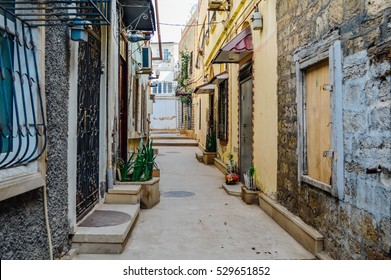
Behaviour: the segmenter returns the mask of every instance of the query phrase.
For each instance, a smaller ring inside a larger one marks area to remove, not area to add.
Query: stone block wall
[[[278,42],[278,189],[277,198],[279,202],[310,225],[317,229],[325,238],[325,250],[335,259],[391,259],[391,253],[391,21],[391,2],[387,0],[279,0],[277,4]],[[303,183],[299,187],[298,178],[298,139],[296,85],[296,71],[295,60],[298,56],[302,58],[325,49],[336,40],[340,40],[342,45],[343,122],[344,172],[344,192],[342,200],[315,187]],[[381,173],[367,174],[368,169],[381,165]]]

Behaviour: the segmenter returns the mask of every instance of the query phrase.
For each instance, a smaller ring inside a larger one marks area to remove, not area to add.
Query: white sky
[[[158,0],[159,19],[160,23],[161,39],[162,42],[175,42],[179,43],[181,35],[181,30],[185,27],[181,26],[170,26],[164,25],[161,23],[172,24],[180,24],[184,25],[190,17],[190,11],[194,4],[198,3],[198,0]],[[152,42],[157,42],[158,39],[157,32],[156,32],[152,39]]]

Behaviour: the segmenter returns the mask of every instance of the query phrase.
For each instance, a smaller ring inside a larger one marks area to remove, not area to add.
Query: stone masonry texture
[[[278,201],[308,224],[318,230],[325,237],[325,251],[336,259],[391,259],[391,66],[391,2],[387,0],[281,0],[277,2],[278,46]],[[344,172],[344,199],[339,199],[315,187],[303,183],[299,187],[298,178],[298,148],[296,64],[295,57],[304,57],[325,51],[335,40],[340,40],[342,46],[343,120]],[[366,169],[379,166],[383,167],[381,174],[367,174]]]
[[[49,217],[52,234],[53,252],[55,258],[59,258],[63,254],[69,251],[70,246],[68,239],[69,228],[68,217],[68,146],[69,92],[70,46],[69,29],[66,27],[47,27],[46,30],[46,88],[47,110],[48,136],[47,163],[47,179],[48,199]]]

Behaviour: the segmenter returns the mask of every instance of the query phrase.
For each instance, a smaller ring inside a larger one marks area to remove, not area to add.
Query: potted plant
[[[117,167],[119,171],[119,181],[116,185],[141,185],[142,189],[141,199],[140,203],[142,208],[150,209],[160,202],[159,179],[158,177],[153,177],[153,171],[158,168],[155,162],[154,150],[152,147],[152,141],[148,138],[147,138],[145,145],[141,139],[137,153],[134,153],[125,161],[121,159],[118,162]]]
[[[254,182],[255,168],[252,166],[249,170],[249,171],[244,174],[243,173],[244,181],[244,185],[241,186],[241,196],[243,201],[247,204],[257,204],[258,202],[258,198],[259,192]]]
[[[226,165],[226,177],[225,175],[226,184],[231,185],[236,184],[236,183],[239,179],[237,163],[236,164],[233,160],[233,155],[229,153],[228,158],[229,162]]]
[[[203,160],[204,164],[214,164],[214,157],[215,159],[217,152],[216,154],[217,148],[216,137],[215,133],[213,129],[210,129],[207,135],[206,140],[206,147],[204,152],[203,150]]]

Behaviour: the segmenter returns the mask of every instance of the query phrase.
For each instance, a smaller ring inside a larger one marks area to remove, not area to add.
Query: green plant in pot
[[[133,156],[134,156],[134,152],[133,152],[127,161],[120,159],[117,162],[117,169],[119,173],[118,174],[118,178],[121,182],[130,181],[129,174],[132,169],[133,169],[134,165]]]
[[[156,169],[157,167],[155,160],[156,158],[152,145],[152,141],[148,138],[145,144],[140,139],[139,147],[136,155],[134,151],[127,161],[120,159],[118,160],[117,167],[120,172],[120,181],[133,181],[131,182],[140,181],[147,181],[152,179],[153,170],[154,166]]]
[[[216,152],[217,148],[216,137],[216,135],[213,129],[210,129],[207,135],[206,140],[206,149],[204,149],[208,152]]]
[[[242,199],[246,204],[257,204],[258,202],[258,196],[259,192],[254,182],[255,168],[252,166],[244,175],[243,173],[244,181],[244,185],[241,187],[242,191],[241,193]]]

